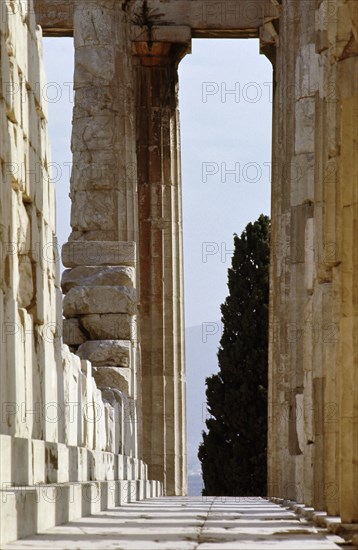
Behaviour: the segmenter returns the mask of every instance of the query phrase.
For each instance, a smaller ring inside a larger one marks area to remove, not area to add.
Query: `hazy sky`
[[[220,320],[220,306],[227,294],[227,269],[230,263],[234,232],[240,233],[248,222],[256,219],[261,212],[270,214],[271,115],[272,79],[271,63],[259,53],[258,40],[212,40],[193,40],[192,54],[186,56],[179,66],[182,152],[186,327],[201,326],[187,334],[191,344],[187,349],[188,383],[188,416],[197,420],[188,424],[188,453],[189,469],[192,473],[198,469],[196,454],[202,427],[202,409],[205,399],[204,386],[205,378],[216,366],[215,352],[219,335],[209,333],[218,331],[215,324]],[[71,91],[73,78],[73,45],[71,39],[45,39],[44,54],[49,84],[48,89],[49,127],[57,197],[57,226],[60,245],[66,242],[69,232],[69,200],[70,139],[73,96]]]
[[[266,57],[258,55],[258,40],[193,40],[193,53],[182,61],[180,68],[180,96],[182,143],[184,236],[185,248],[185,291],[186,325],[191,326],[220,318],[219,306],[227,294],[226,276],[233,246],[233,233],[240,233],[248,222],[257,218],[261,212],[269,213],[270,206],[271,116],[271,86],[272,74],[271,65]]]

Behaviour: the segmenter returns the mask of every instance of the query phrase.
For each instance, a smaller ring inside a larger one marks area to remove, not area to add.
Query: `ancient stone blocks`
[[[135,260],[136,248],[134,242],[102,241],[73,241],[65,244],[62,248],[62,261],[64,266],[73,268],[80,266],[92,267],[95,266],[135,266]]]
[[[95,366],[113,366],[130,367],[130,357],[131,345],[129,341],[119,340],[92,340],[80,345],[78,349],[77,354],[83,359],[87,359]]]
[[[99,268],[91,266],[80,266],[63,272],[62,279],[62,289],[65,294],[72,288],[78,286],[126,286],[131,287],[135,286],[135,271],[133,268],[120,266],[104,266]]]
[[[134,289],[129,289],[125,287],[113,286],[108,286],[94,287],[90,287],[80,287],[72,288],[64,298],[64,308],[63,306],[64,315],[68,317],[88,314],[123,313],[136,314],[136,293]]]

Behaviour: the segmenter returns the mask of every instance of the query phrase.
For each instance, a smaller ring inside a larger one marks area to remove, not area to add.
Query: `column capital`
[[[279,45],[279,21],[281,14],[281,6],[277,0],[272,0],[272,4],[268,5],[265,5],[264,12],[264,22],[259,31],[260,49],[260,53],[266,55],[273,65],[275,65],[276,55],[276,49]]]
[[[177,63],[188,53],[191,53],[191,28],[187,26],[162,26],[144,27],[133,26],[131,34],[132,42],[132,53],[140,60],[140,64],[146,66],[164,66],[173,61]]]

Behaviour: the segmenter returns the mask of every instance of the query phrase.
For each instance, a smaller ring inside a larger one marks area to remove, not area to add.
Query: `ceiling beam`
[[[267,17],[275,17],[278,8],[272,0],[146,0],[132,0],[132,2],[123,2],[123,7],[131,10],[135,36],[153,26],[185,26],[191,28],[192,37],[211,38],[259,37],[259,29]],[[42,27],[44,36],[73,36],[73,22],[74,0],[34,0],[34,4],[37,23]],[[93,5],[96,0],[89,0],[89,5]]]
[[[135,0],[132,8],[133,22],[136,26],[144,28],[149,25],[161,26],[172,25],[189,26],[192,30],[192,36],[204,38],[217,37],[259,37],[259,28],[263,25],[265,12],[268,4],[267,0],[149,0],[145,3],[141,0]]]
[[[43,36],[48,37],[60,37],[73,36],[73,24],[74,0],[33,0],[36,19],[36,23],[42,27]]]

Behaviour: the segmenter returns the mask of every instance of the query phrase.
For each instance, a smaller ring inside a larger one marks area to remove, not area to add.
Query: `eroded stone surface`
[[[65,267],[90,266],[131,266],[135,265],[135,242],[105,241],[74,241],[63,244],[62,251],[62,261]],[[101,229],[107,229],[107,226]]]
[[[123,392],[130,397],[130,370],[126,368],[104,366],[100,367],[99,366],[93,369],[93,375],[95,379],[98,386],[102,388],[103,387],[115,388]]]
[[[122,339],[127,340],[136,340],[137,338],[136,323],[132,315],[124,314],[108,314],[96,315],[89,315],[81,316],[80,321],[81,325],[93,340],[118,340]]]
[[[103,266],[99,267],[91,266],[81,266],[71,269],[65,270],[62,276],[61,286],[64,293],[66,293],[72,288],[76,286],[135,286],[135,273],[134,268],[122,266]]]
[[[79,345],[85,342],[87,338],[86,339],[86,334],[82,330],[80,324],[79,319],[75,318],[69,319],[63,319],[63,340],[66,345],[70,346],[74,346]]]
[[[97,313],[97,314],[110,313],[126,313],[134,315],[136,312],[136,294],[135,290],[124,287],[100,286],[102,287],[76,287],[71,289],[64,298],[63,307],[63,312],[66,317],[72,317],[81,315]]]
[[[130,365],[130,358],[131,344],[129,341],[121,340],[91,340],[93,341],[88,341],[79,346],[77,353],[81,359],[87,359],[95,366],[111,366],[109,365],[127,367]]]

